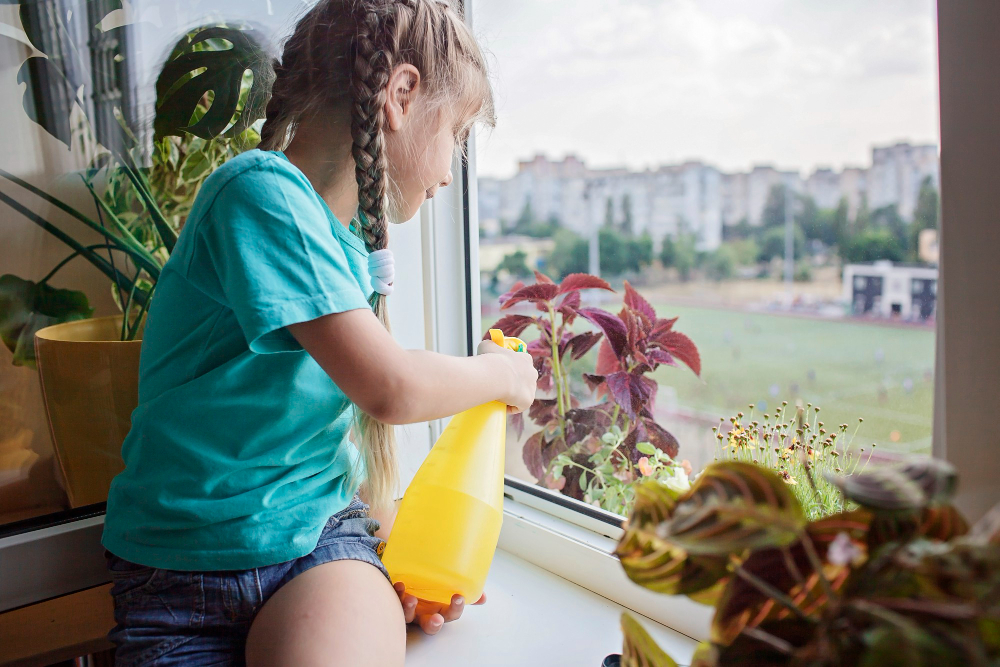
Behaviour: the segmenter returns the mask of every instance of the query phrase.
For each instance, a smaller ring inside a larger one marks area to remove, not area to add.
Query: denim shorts
[[[369,516],[369,507],[356,497],[349,506],[329,519],[313,552],[294,560],[249,570],[200,572],[157,569],[135,564],[107,552],[108,567],[113,581],[112,593],[116,625],[108,635],[116,647],[116,665],[120,667],[143,665],[172,666],[243,665],[245,642],[253,619],[264,603],[282,586],[311,567],[338,560],[357,560],[369,563],[389,577],[379,558],[385,543],[373,535],[380,525]]]

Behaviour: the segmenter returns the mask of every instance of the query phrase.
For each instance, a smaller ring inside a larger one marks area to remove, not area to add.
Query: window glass
[[[799,471],[785,453],[794,440],[831,471],[849,471],[873,456],[930,451],[934,378],[934,325],[940,219],[935,2],[742,3],[731,0],[605,3],[594,0],[475,0],[473,23],[490,53],[496,80],[498,126],[476,136],[483,329],[498,320],[530,341],[541,374],[539,398],[521,433],[512,428],[507,453],[507,474],[613,511],[626,512],[636,480],[652,475],[678,485],[718,456],[741,456],[767,462],[794,484]],[[589,310],[562,328],[561,350],[554,356],[550,328],[562,324],[564,313],[598,307],[614,317]],[[534,288],[536,270],[563,286]],[[579,272],[601,277],[615,292],[590,279],[566,278]]]
[[[140,330],[113,322],[63,335],[104,340],[97,358],[64,357],[65,346],[39,347],[39,363],[35,366],[34,330],[61,320],[116,316],[126,303],[135,322],[149,287],[149,270],[137,275],[136,257],[155,270],[168,255],[150,214],[124,168],[124,151],[132,150],[132,164],[157,201],[168,227],[180,229],[200,184],[215,167],[258,141],[255,127],[237,127],[265,79],[243,64],[269,58],[276,40],[286,34],[305,5],[291,0],[236,2],[232,0],[24,0],[0,4],[0,102],[4,123],[0,131],[0,284],[0,476],[0,528],[10,523],[105,501],[108,481],[122,465],[118,451],[136,400],[137,344],[120,341],[141,336]],[[106,237],[90,229],[69,210],[114,230],[121,221],[139,250],[109,252]],[[229,51],[238,57],[215,65],[202,80],[200,67],[182,65],[183,56],[202,50]],[[170,130],[205,119],[207,109],[222,112],[198,129],[204,137],[225,133],[223,140],[208,142],[192,135],[173,136]],[[217,108],[215,84],[229,76],[241,93]],[[183,109],[166,100],[191,83],[197,108]],[[108,273],[125,276],[114,290]],[[65,237],[50,234],[44,226],[53,224]],[[84,256],[69,257],[76,247]]]

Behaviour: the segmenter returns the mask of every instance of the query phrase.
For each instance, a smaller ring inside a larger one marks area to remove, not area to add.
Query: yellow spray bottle
[[[382,560],[394,582],[403,582],[408,593],[422,600],[448,604],[454,594],[460,594],[470,603],[475,602],[481,595],[499,537],[503,513],[504,449],[506,433],[506,404],[490,402],[465,411],[453,417],[414,477],[401,502]],[[525,344],[517,338],[503,336],[500,330],[490,329],[493,343],[517,351],[525,351]]]

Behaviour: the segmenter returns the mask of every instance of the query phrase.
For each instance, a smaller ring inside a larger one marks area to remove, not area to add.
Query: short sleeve
[[[251,350],[258,354],[302,349],[284,327],[330,314],[369,307],[366,295],[352,272],[343,246],[331,226],[339,223],[331,217],[305,177],[288,163],[273,157],[234,177],[221,188],[200,228],[200,237],[227,305],[232,309]]]

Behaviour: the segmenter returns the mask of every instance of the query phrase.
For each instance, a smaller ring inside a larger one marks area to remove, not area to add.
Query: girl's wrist
[[[485,376],[496,394],[491,398],[509,405],[515,390],[516,374],[506,354],[501,352],[483,354],[479,358],[491,364]]]

